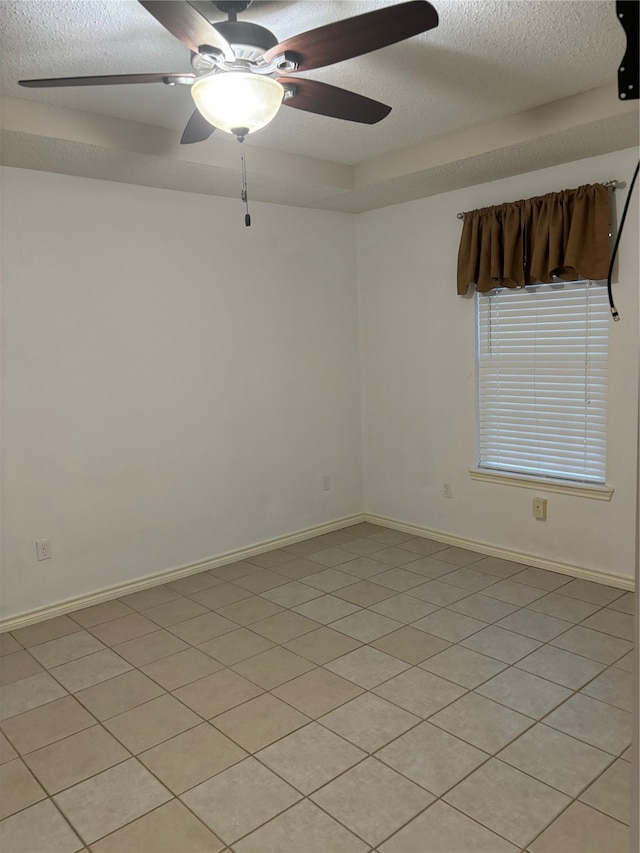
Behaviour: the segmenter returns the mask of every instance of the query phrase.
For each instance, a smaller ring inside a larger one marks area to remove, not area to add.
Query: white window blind
[[[530,286],[519,290],[500,289],[486,295],[478,294],[478,467],[528,476],[603,484],[606,476],[607,363],[609,316],[606,286],[595,282],[572,282]]]

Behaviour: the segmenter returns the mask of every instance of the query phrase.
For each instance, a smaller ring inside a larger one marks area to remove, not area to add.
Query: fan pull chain
[[[246,209],[245,218],[245,226],[249,227],[251,224],[251,217],[249,211],[248,200],[247,183],[246,162],[245,153],[244,138],[239,138],[241,146],[242,181],[241,199],[245,204]]]

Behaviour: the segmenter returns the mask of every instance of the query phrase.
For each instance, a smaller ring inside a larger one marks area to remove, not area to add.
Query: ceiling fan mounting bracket
[[[247,9],[251,4],[252,0],[219,0],[214,4],[220,11],[229,16],[229,20],[233,21],[237,20],[237,15]]]

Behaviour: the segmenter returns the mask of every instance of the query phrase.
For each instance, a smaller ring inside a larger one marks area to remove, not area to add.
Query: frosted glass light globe
[[[284,90],[281,84],[272,78],[248,72],[229,71],[213,73],[199,78],[192,84],[191,92],[198,110],[207,121],[217,128],[229,133],[242,128],[252,133],[267,125],[275,117],[283,100]]]

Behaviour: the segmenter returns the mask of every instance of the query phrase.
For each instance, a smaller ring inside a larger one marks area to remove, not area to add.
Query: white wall
[[[245,229],[241,202],[18,169],[2,169],[3,314],[3,453],[2,614],[15,614],[247,546],[362,510],[360,398],[354,216],[253,203],[253,226]],[[51,538],[53,560],[36,562],[35,539]],[[321,491],[321,475],[331,475],[331,491]]]
[[[3,376],[2,381],[2,616],[9,616],[228,552],[365,510],[465,539],[619,575],[633,576],[636,518],[638,313],[637,200],[628,219],[620,253],[620,284],[614,289],[622,322],[612,325],[608,480],[616,489],[611,504],[551,493],[546,523],[531,517],[532,490],[471,481],[467,469],[475,463],[474,302],[455,296],[455,275],[460,226],[457,211],[600,180],[630,180],[636,153],[628,150],[357,216],[254,203],[252,228],[244,228],[241,202],[18,169],[2,169]],[[36,562],[35,538],[51,538],[54,559]],[[453,485],[453,500],[440,496],[444,479]],[[331,491],[320,491],[324,473],[331,475]],[[626,193],[617,191],[619,211]]]
[[[548,494],[548,521],[536,521],[532,516],[532,489],[472,481],[468,472],[475,462],[475,300],[456,296],[456,265],[461,226],[457,212],[613,178],[630,182],[638,151],[627,150],[366,213],[357,218],[363,400],[365,505],[368,512],[497,547],[589,569],[633,577],[636,521],[638,312],[638,192],[628,216],[619,256],[619,282],[614,295],[622,320],[611,325],[608,445],[608,481],[616,490],[610,503],[559,494]],[[453,499],[442,498],[443,480],[453,485]],[[627,191],[616,191],[616,202],[620,213]]]

